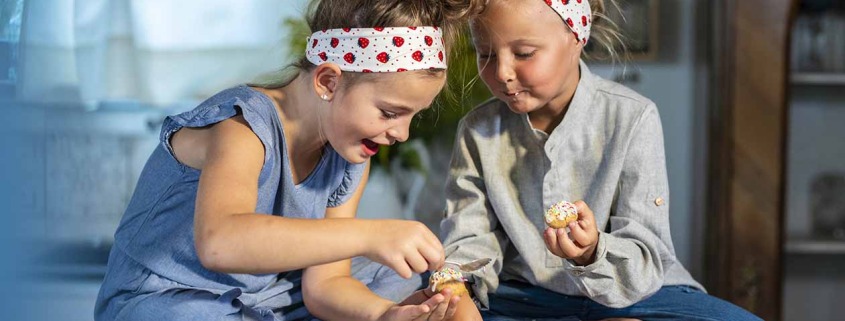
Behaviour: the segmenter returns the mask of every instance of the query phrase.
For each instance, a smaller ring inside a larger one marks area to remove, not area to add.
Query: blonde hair
[[[621,8],[616,0],[589,0],[590,7],[592,12],[592,23],[588,45],[598,47],[598,51],[594,53],[590,53],[585,50],[581,52],[583,57],[589,59],[619,61],[627,59],[626,57],[621,57],[619,52],[623,53],[627,52],[624,37],[620,31],[619,25],[610,18],[608,8],[614,10],[613,13],[617,13],[620,18],[624,19]],[[482,13],[491,0],[485,0],[480,10]]]
[[[625,61],[629,60],[625,38],[619,30],[619,25],[611,19],[611,13],[608,9],[614,10],[612,13],[618,13],[618,17],[625,19],[617,0],[589,0],[592,12],[592,23],[590,41],[597,50],[592,53],[586,51],[582,51],[582,57],[593,60],[608,60],[614,62]]]
[[[448,53],[461,34],[461,25],[472,16],[479,13],[486,0],[320,0],[312,0],[307,9],[306,20],[311,33],[320,30],[343,28],[403,27],[408,26],[437,26],[443,31],[444,43]],[[286,68],[287,73],[279,79],[258,85],[263,87],[274,88],[286,86],[301,72],[308,72],[317,67],[305,58],[302,52],[299,59]],[[346,85],[365,79],[376,79],[379,74],[371,74],[348,72]],[[437,75],[444,70],[411,71]]]

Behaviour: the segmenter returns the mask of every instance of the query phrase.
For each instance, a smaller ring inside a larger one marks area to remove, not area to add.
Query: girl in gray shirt
[[[580,58],[593,25],[602,22],[603,1],[490,0],[483,13],[471,23],[480,76],[496,98],[482,104],[465,116],[459,127],[447,188],[447,214],[441,225],[448,261],[464,262],[485,257],[494,258],[491,265],[468,276],[485,319],[575,318],[585,320],[625,317],[715,320],[755,320],[759,318],[736,306],[706,294],[676,258],[669,230],[669,195],[660,118],[654,103],[629,89],[592,74]],[[548,207],[561,200],[577,201],[579,219],[564,229],[547,228],[543,216]]]

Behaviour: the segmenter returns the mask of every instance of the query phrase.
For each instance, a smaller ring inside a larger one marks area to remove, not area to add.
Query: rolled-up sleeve
[[[664,273],[675,260],[669,228],[668,183],[665,162],[662,128],[656,107],[651,103],[643,112],[630,137],[619,181],[617,199],[611,210],[609,233],[601,232],[597,249],[595,262],[587,266],[570,265],[568,269],[578,276],[579,287],[585,295],[604,305],[617,308],[629,306],[655,293],[664,284]]]

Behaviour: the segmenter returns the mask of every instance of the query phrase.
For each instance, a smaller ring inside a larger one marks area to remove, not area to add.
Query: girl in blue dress
[[[427,108],[446,82],[446,55],[456,26],[475,6],[472,1],[325,0],[311,3],[309,22],[312,32],[295,77],[275,86],[257,87],[242,85],[220,92],[188,112],[166,118],[160,134],[160,144],[148,160],[117,231],[95,310],[95,320],[290,320],[311,319],[354,320],[443,320],[454,315],[460,298],[446,291],[430,296],[416,290],[423,284],[418,274],[441,267],[445,253],[437,237],[420,222],[397,220],[363,220],[353,219],[368,175],[370,159],[381,146],[406,141],[412,116]]]

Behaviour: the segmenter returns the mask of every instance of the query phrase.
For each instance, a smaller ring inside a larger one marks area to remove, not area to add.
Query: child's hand
[[[578,220],[568,225],[570,231],[568,235],[565,228],[555,229],[549,227],[545,231],[544,238],[547,248],[554,254],[560,257],[574,260],[579,265],[583,266],[593,263],[595,259],[595,251],[598,240],[598,233],[593,213],[584,201],[578,201],[574,203],[578,211]]]
[[[400,303],[389,308],[379,319],[379,321],[408,320],[430,320],[437,321],[450,319],[454,315],[460,300],[460,296],[453,296],[450,289],[445,290],[428,298],[421,290],[416,292]]]
[[[421,273],[431,270],[435,270],[443,266],[445,258],[444,250],[440,241],[425,225],[417,221],[397,220],[377,220],[373,222],[377,224],[371,233],[367,233],[368,241],[365,256],[394,270],[403,278],[410,278],[413,273]]]

